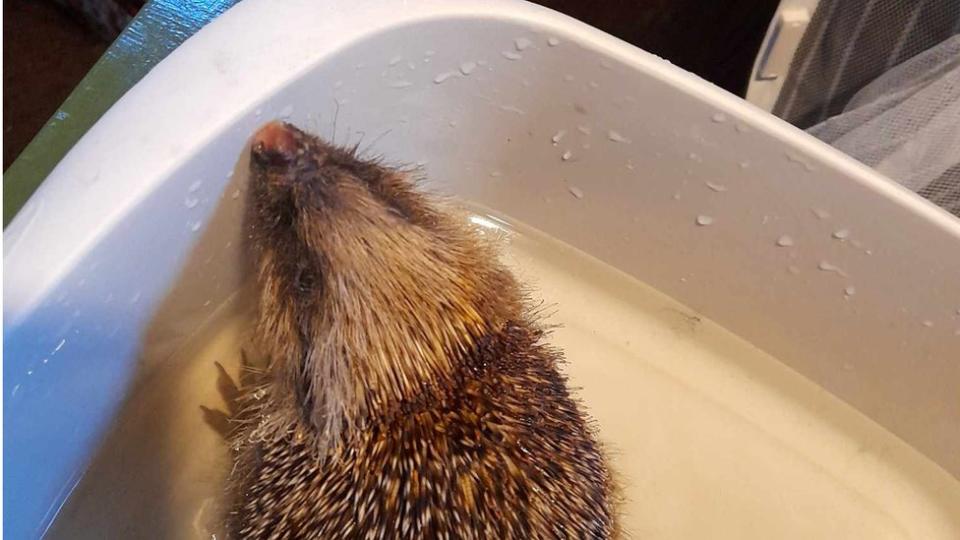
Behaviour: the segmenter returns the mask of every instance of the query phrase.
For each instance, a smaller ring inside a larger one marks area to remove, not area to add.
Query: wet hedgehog
[[[231,478],[230,536],[242,538],[609,538],[616,534],[612,477],[590,424],[558,370],[563,355],[543,342],[545,330],[518,283],[498,260],[496,249],[442,200],[417,190],[409,174],[357,156],[356,149],[338,147],[285,123],[271,122],[258,130],[252,140],[249,190],[245,218],[258,297],[255,337],[269,361],[260,386],[241,390],[246,412],[234,435],[235,463]]]

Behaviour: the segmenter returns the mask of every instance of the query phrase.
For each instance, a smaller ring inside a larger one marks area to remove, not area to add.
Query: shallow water
[[[960,483],[896,437],[772,357],[655,290],[582,253],[520,225],[512,225],[479,210],[470,221],[505,241],[504,261],[554,309],[550,321],[561,325],[549,339],[567,353],[566,372],[599,428],[625,496],[623,525],[635,538],[759,538],[951,539],[960,537]],[[132,394],[100,452],[50,530],[49,538],[210,538],[216,534],[217,498],[229,466],[227,447],[203,421],[199,405],[224,408],[216,389],[214,361],[221,362],[235,375],[247,319],[224,315],[208,320],[162,368],[144,378]]]

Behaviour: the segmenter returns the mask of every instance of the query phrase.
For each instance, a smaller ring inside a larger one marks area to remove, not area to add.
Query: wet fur
[[[615,533],[612,481],[598,443],[558,369],[562,355],[542,343],[544,331],[517,283],[497,259],[496,250],[441,201],[416,190],[408,176],[287,126],[273,125],[278,131],[255,137],[246,221],[260,297],[256,336],[270,360],[257,400],[246,389],[247,422],[236,433],[237,460],[231,480],[235,501],[231,518],[232,535],[244,538],[608,538]],[[270,145],[279,137],[282,151],[272,152]]]

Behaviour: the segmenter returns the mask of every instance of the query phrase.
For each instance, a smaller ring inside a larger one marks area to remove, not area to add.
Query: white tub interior
[[[5,533],[40,535],[92,459],[101,441],[149,422],[152,433],[164,433],[163,415],[142,404],[139,417],[129,406],[116,416],[131,387],[160,376],[200,326],[239,288],[245,141],[258,124],[278,116],[331,137],[345,143],[360,140],[396,162],[421,163],[434,187],[527,224],[650,286],[782,362],[776,369],[745,360],[743,392],[785,388],[801,415],[764,414],[762,402],[727,396],[740,417],[717,416],[717,430],[698,423],[705,447],[735,448],[735,427],[744,416],[777,438],[778,426],[835,418],[832,428],[895,434],[867,460],[850,458],[867,478],[892,478],[871,489],[838,483],[836,493],[855,493],[866,502],[862,537],[954,537],[960,533],[960,279],[960,226],[954,218],[807,136],[677,68],[565,17],[517,2],[423,2],[396,14],[389,2],[271,2],[247,0],[186,43],[117,104],[63,161],[6,231],[4,404],[6,485],[18,490],[8,505]],[[731,479],[689,508],[677,507],[647,532],[663,538],[696,537],[683,522],[720,500],[763,500],[781,496],[782,508],[823,516],[832,506],[808,507],[790,476],[775,481],[781,490]],[[720,472],[735,462],[786,471],[746,451],[693,462]],[[800,440],[782,440],[797,458],[818,466],[831,460]],[[754,526],[717,530],[717,537],[770,536],[758,506]],[[893,484],[918,512],[895,513],[881,495]],[[127,475],[117,475],[123,501],[147,501]],[[857,409],[819,417],[835,397]],[[590,295],[563,299],[560,307],[591,303]],[[790,369],[809,381],[776,384]],[[564,346],[572,356],[578,341],[566,333]]]

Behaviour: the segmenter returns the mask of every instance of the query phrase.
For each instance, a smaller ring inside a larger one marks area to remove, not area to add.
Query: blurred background
[[[144,5],[144,0],[4,0],[3,165],[4,171],[48,120],[111,43]],[[695,0],[538,0],[540,4],[572,16],[660,56],[740,96],[744,96],[751,68],[779,0],[730,0],[723,2],[706,2]],[[204,9],[222,9],[235,2],[231,0],[161,0],[168,8],[181,9],[186,13]]]

